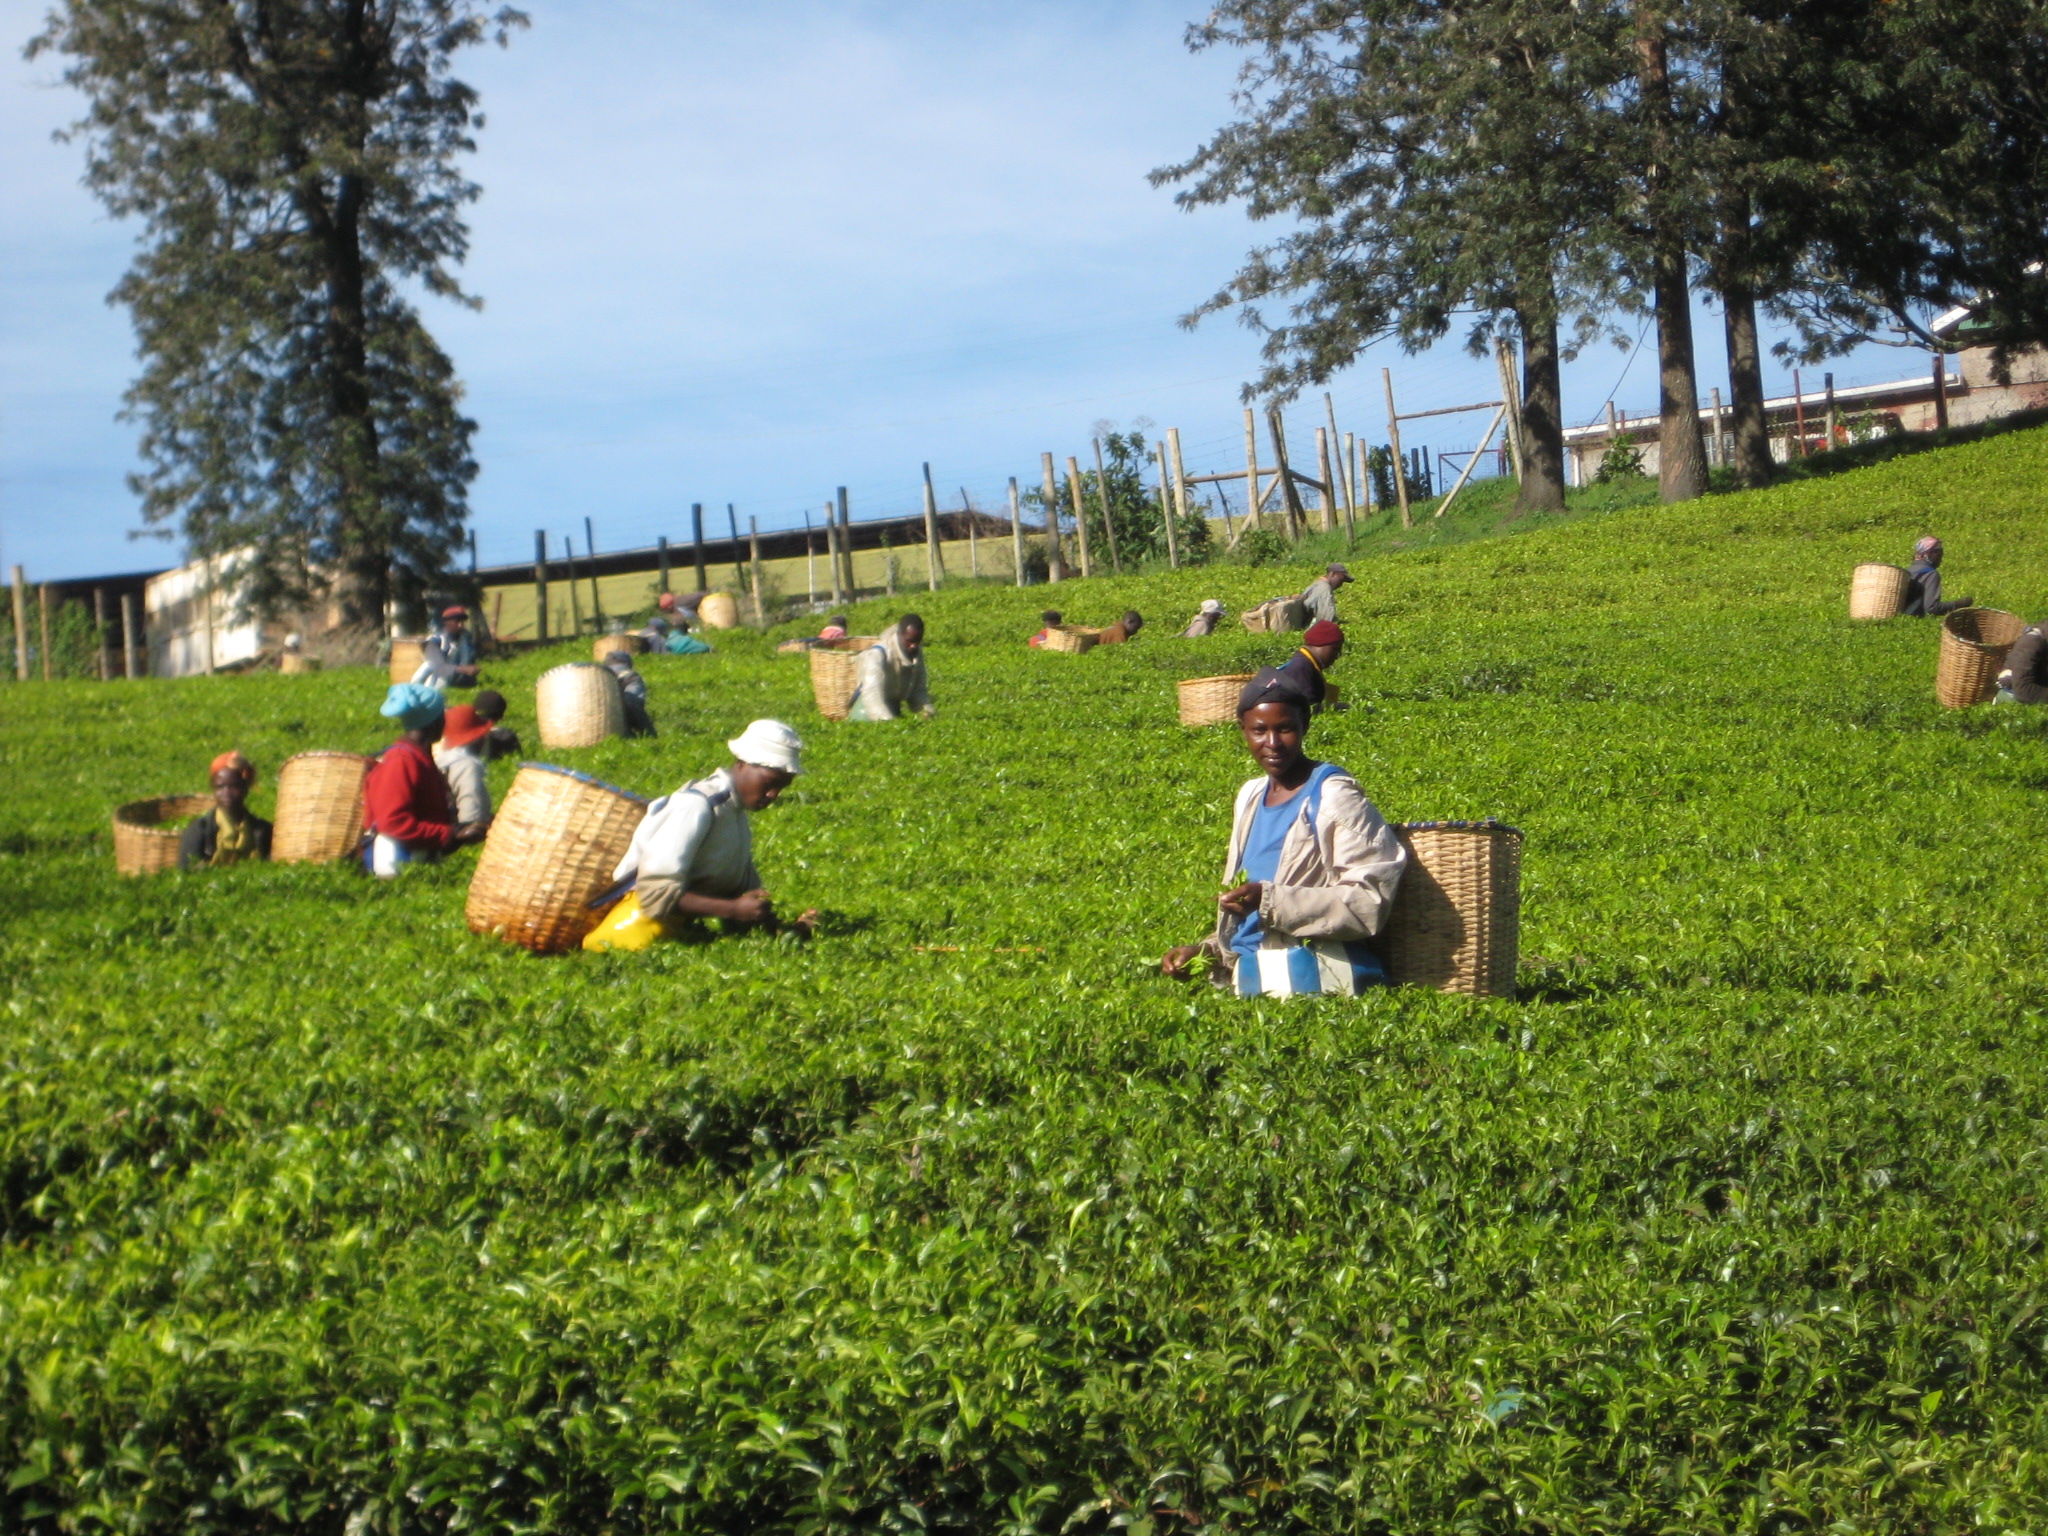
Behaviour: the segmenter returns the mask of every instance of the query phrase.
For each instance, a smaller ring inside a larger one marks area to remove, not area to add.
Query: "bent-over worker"
[[[2043,627],[2038,624],[2027,627],[2007,653],[2004,666],[1997,678],[1997,701],[2026,704],[2048,703],[2048,638],[2044,638]]]
[[[904,615],[881,634],[876,644],[861,653],[855,690],[849,706],[848,719],[859,721],[895,720],[905,710],[913,710],[928,719],[935,713],[928,694],[924,653],[924,620],[914,613]]]
[[[1942,616],[1973,604],[1970,596],[1943,602],[1940,568],[1945,553],[1940,538],[1929,536],[1916,541],[1913,564],[1908,568],[1909,585],[1903,611],[1906,616]]]
[[[1203,601],[1198,612],[1181,633],[1181,638],[1204,638],[1213,634],[1217,624],[1226,614],[1226,609],[1219,600],[1209,599]]]
[[[777,927],[773,902],[755,865],[749,814],[770,808],[801,772],[802,742],[786,723],[763,718],[727,744],[734,762],[704,779],[690,782],[651,804],[613,878],[629,892],[584,941],[585,949],[639,949],[658,938],[674,938],[693,920],[716,918],[731,926]],[[793,928],[807,934],[819,915],[812,909],[795,918]]]
[[[496,690],[482,690],[475,694],[471,706],[477,718],[488,726],[488,733],[478,749],[485,763],[516,756],[520,753],[520,742],[516,732],[502,724],[507,708],[505,697]]]
[[[453,848],[481,841],[489,829],[485,824],[458,821],[445,779],[430,754],[443,732],[446,706],[441,691],[426,684],[393,684],[379,713],[398,722],[403,734],[376,760],[364,782],[364,826],[371,839],[363,854],[367,870],[381,878],[395,878],[408,863],[434,861]]]
[[[1338,619],[1333,596],[1335,591],[1354,580],[1345,564],[1333,562],[1327,566],[1323,576],[1310,583],[1300,597],[1312,620],[1323,620],[1333,623]]]
[[[466,688],[475,686],[478,674],[474,641],[467,632],[467,612],[458,605],[446,608],[442,613],[440,629],[422,643],[422,662],[411,680],[444,689],[451,687]]]
[[[656,731],[647,707],[647,685],[644,677],[636,670],[630,653],[621,650],[608,653],[603,664],[619,680],[626,721],[627,738],[655,736]]]
[[[1236,799],[1216,929],[1202,943],[1169,949],[1161,963],[1165,975],[1184,979],[1197,956],[1207,955],[1217,984],[1231,983],[1241,996],[1329,992],[1351,994],[1385,981],[1384,967],[1368,942],[1383,929],[1407,861],[1406,848],[1350,775],[1334,764],[1314,762],[1302,750],[1309,721],[1310,702],[1279,669],[1266,667],[1247,684],[1239,698],[1240,733],[1263,773],[1243,785]]]
[[[488,823],[493,815],[482,752],[492,730],[488,722],[481,718],[475,705],[453,705],[445,711],[441,739],[433,746],[432,757],[447,783],[457,823]]]
[[[1316,620],[1303,634],[1301,646],[1279,669],[1291,687],[1308,698],[1312,705],[1319,706],[1324,702],[1327,691],[1326,672],[1341,656],[1345,638],[1339,625],[1325,620]]]
[[[1143,618],[1136,609],[1127,610],[1118,622],[1104,628],[1098,634],[1098,644],[1105,645],[1121,644],[1133,637],[1143,625]]]
[[[1027,641],[1028,647],[1043,648],[1050,632],[1064,623],[1062,611],[1054,610],[1044,610],[1041,614],[1042,628]]]
[[[247,811],[246,799],[257,773],[249,759],[238,750],[220,754],[211,762],[210,779],[214,805],[184,828],[180,836],[177,865],[181,871],[202,867],[221,867],[248,860],[268,860],[271,856],[273,825]]]

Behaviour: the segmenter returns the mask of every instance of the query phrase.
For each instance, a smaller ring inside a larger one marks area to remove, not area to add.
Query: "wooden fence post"
[[[924,492],[924,508],[926,531],[928,590],[937,591],[944,577],[942,552],[939,539],[935,491],[928,461],[923,466]]]
[[[16,670],[17,680],[26,681],[29,677],[29,651],[26,612],[25,579],[23,567],[17,564],[12,567],[11,599],[14,625]]]
[[[1008,484],[1008,497],[1012,528],[1014,575],[1015,585],[1020,588],[1026,585],[1024,565],[1024,552],[1018,483],[1016,477],[1010,477]]]
[[[548,591],[545,542],[546,538],[544,531],[536,530],[534,582],[536,610],[536,638],[543,642],[549,639]]]
[[[99,676],[101,681],[108,681],[113,673],[104,588],[96,585],[92,591]]]
[[[1831,371],[1824,373],[1826,427],[1826,451],[1835,449],[1838,427],[1838,415],[1833,376]]]
[[[1252,408],[1248,406],[1244,408],[1244,420],[1246,455],[1247,518],[1253,528],[1263,528],[1263,520],[1257,474],[1257,457],[1255,420]]]
[[[728,503],[728,520],[736,587],[742,592],[745,590],[746,579],[741,560],[740,544],[734,504]]]
[[[1933,354],[1933,373],[1934,401],[1937,430],[1947,430],[1949,423],[1949,416],[1946,387],[1945,354],[1938,351]]]
[[[52,681],[54,676],[51,643],[50,592],[47,582],[38,585],[41,651],[41,666],[44,682]]]
[[[1073,456],[1068,456],[1067,461],[1069,498],[1076,521],[1079,542],[1081,574],[1084,578],[1092,576],[1092,564],[1077,462]]]
[[[1274,448],[1287,533],[1290,540],[1298,540],[1305,531],[1305,514],[1288,456],[1282,415],[1277,407],[1269,407],[1267,415],[1269,432]]]
[[[978,553],[978,515],[975,511],[965,486],[961,488],[964,513],[968,523],[968,540],[970,547],[970,578],[977,581],[979,576]]]
[[[592,609],[594,630],[599,633],[603,632],[605,624],[596,568],[594,536],[591,518],[585,517],[587,563],[592,593]]]
[[[708,591],[705,546],[703,530],[703,513],[702,504],[692,504],[693,547],[695,571],[695,590],[700,594]]]
[[[1342,443],[1346,482],[1346,519],[1347,545],[1355,544],[1356,532],[1356,518],[1362,509],[1360,505],[1364,488],[1361,483],[1361,467],[1357,462],[1355,434],[1345,433]]]
[[[1523,476],[1523,431],[1520,384],[1514,343],[1505,336],[1496,339],[1495,352],[1505,410],[1506,437],[1514,475],[1518,482]]]
[[[843,485],[836,488],[837,517],[839,530],[840,555],[845,567],[845,583],[849,602],[857,599],[858,589],[855,577],[853,542],[850,529],[850,512],[847,488]]]
[[[1050,582],[1057,583],[1064,580],[1066,572],[1058,524],[1059,510],[1053,455],[1045,451],[1042,455],[1042,494],[1046,516],[1045,521],[1048,543],[1048,573]]]
[[[763,577],[759,546],[757,517],[750,515],[749,530],[749,559],[756,623],[766,628],[765,605],[762,587]]]
[[[1800,369],[1795,368],[1793,372],[1794,376],[1794,391],[1795,423],[1797,435],[1798,456],[1803,457],[1807,456],[1806,429],[1803,401],[1803,388]]]
[[[1319,473],[1323,483],[1321,515],[1323,532],[1334,532],[1336,527],[1336,482],[1333,471],[1328,430],[1319,426],[1315,431]]]
[[[1187,481],[1181,447],[1180,435],[1177,426],[1167,430],[1167,441],[1172,467],[1176,517],[1184,521],[1188,515]],[[1178,569],[1177,544],[1170,538],[1169,543],[1170,560],[1174,568]]]
[[[842,566],[839,558],[837,536],[833,502],[828,499],[824,509],[824,518],[828,560],[834,607],[840,606],[845,601],[842,580]]]
[[[1398,416],[1389,368],[1383,367],[1382,372],[1387,404],[1391,463],[1401,523],[1404,530],[1413,526],[1407,491],[1407,478],[1398,424]]]
[[[807,612],[814,612],[816,604],[816,591],[815,568],[811,515],[807,509],[805,513],[806,526]]]
[[[571,614],[573,631],[577,636],[582,634],[582,619],[579,594],[573,560],[573,536],[565,534],[565,555],[566,577],[571,599]]]
[[[1349,457],[1344,450],[1345,439],[1338,431],[1331,394],[1326,390],[1325,401],[1328,418],[1329,450],[1336,462],[1337,477],[1327,482],[1332,496],[1341,494],[1341,501],[1348,526],[1350,522],[1353,502],[1353,489],[1350,479]]]
[[[133,679],[144,675],[145,667],[139,658],[146,655],[140,619],[140,601],[134,592],[122,594],[122,622],[125,677]]]
[[[1163,524],[1166,537],[1170,568],[1178,569],[1177,544],[1174,514],[1170,486],[1170,474],[1166,443],[1161,440],[1155,443],[1156,455],[1160,477],[1159,493]]]
[[[1112,561],[1113,573],[1121,575],[1120,554],[1107,492],[1107,482],[1101,438],[1097,437],[1093,440],[1094,456],[1098,479],[1098,500]]]
[[[668,594],[671,590],[671,576],[669,542],[666,535],[660,535],[657,540],[658,576],[657,595]]]

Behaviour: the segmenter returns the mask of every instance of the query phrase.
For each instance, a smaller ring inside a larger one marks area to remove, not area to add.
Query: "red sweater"
[[[409,739],[401,738],[384,752],[369,772],[363,787],[366,828],[411,846],[423,845],[444,853],[451,845],[455,819],[444,776],[429,754]]]

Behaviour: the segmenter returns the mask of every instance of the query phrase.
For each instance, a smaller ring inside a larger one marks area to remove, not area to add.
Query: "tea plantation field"
[[[1209,922],[1231,790],[1251,771],[1231,733],[1175,724],[1174,679],[1248,667],[1282,649],[1261,638],[1167,639],[1204,596],[1242,607],[1306,574],[1232,568],[1022,591],[959,588],[926,599],[937,720],[884,727],[819,722],[802,664],[753,635],[647,666],[661,738],[550,756],[649,794],[710,769],[750,716],[782,714],[808,736],[810,775],[755,827],[776,894],[830,914],[814,946],[758,938],[542,961],[466,933],[460,912],[473,853],[382,887],[341,869],[265,868],[117,881],[105,827],[116,802],[200,785],[211,754],[381,745],[375,674],[0,687],[0,1529],[41,1533],[840,1532],[2039,1532],[2048,1529],[2048,873],[2042,860],[2048,719],[2031,710],[1942,711],[1932,702],[1935,626],[1845,619],[1849,567],[1942,532],[1952,590],[2037,618],[2048,611],[2048,433],[2034,431],[1793,486],[1360,562],[1338,680],[1357,704],[1313,736],[1397,820],[1499,815],[1527,831],[1522,995],[1483,1003],[1416,992],[1257,1005],[1163,982],[1155,958]],[[1157,622],[1134,645],[1076,658],[1023,647],[1048,596],[1083,623],[1135,604]],[[531,739],[531,680],[580,646],[494,670]]]

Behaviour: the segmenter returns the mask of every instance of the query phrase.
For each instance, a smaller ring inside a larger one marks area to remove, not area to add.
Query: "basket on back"
[[[732,594],[722,591],[716,591],[706,594],[698,608],[698,615],[704,625],[710,628],[722,630],[732,629],[739,624],[739,613],[737,601]]]
[[[1899,616],[1903,611],[1910,582],[1908,572],[1901,567],[1883,563],[1863,563],[1855,567],[1849,598],[1849,617],[1853,620],[1886,620]]]
[[[1306,629],[1311,619],[1306,604],[1298,597],[1273,599],[1244,611],[1240,619],[1248,633],[1282,633]]]
[[[1048,626],[1044,633],[1042,648],[1046,650],[1075,654],[1085,653],[1099,642],[1100,629],[1071,625]]]
[[[1236,703],[1245,686],[1256,674],[1231,674],[1182,680],[1178,684],[1179,716],[1182,726],[1197,727],[1236,720]]]
[[[578,747],[595,745],[624,732],[626,720],[620,682],[608,669],[593,662],[564,664],[542,674],[537,683],[536,713],[541,744],[548,747]]]
[[[644,634],[630,633],[599,636],[594,645],[594,659],[601,664],[612,652],[623,652],[629,655],[647,654],[651,648],[648,638]]]
[[[497,936],[542,955],[574,949],[604,915],[589,904],[610,889],[613,874],[646,812],[646,800],[571,769],[525,762],[492,822],[469,889],[465,915],[470,931]]]
[[[141,876],[175,868],[182,829],[180,824],[213,808],[215,802],[211,794],[189,794],[153,798],[124,804],[112,813],[113,840],[117,872],[124,876]]]
[[[1964,608],[1948,614],[1943,620],[1935,687],[1937,701],[1946,708],[1962,708],[1990,701],[1996,692],[1996,676],[2002,668],[2006,654],[2025,630],[2025,623],[2016,614],[1989,608]]]
[[[424,641],[418,638],[404,639],[394,638],[391,644],[389,677],[393,684],[410,682],[424,661]]]
[[[1496,821],[1414,823],[1394,828],[1410,854],[1385,931],[1387,969],[1391,982],[1479,996],[1512,997],[1518,963],[1521,832]]]
[[[809,666],[815,703],[820,714],[826,719],[841,720],[847,718],[853,694],[857,685],[860,654],[877,643],[879,636],[850,636],[842,639],[818,642],[810,648]]]
[[[299,754],[287,760],[279,770],[272,856],[274,862],[335,862],[355,853],[363,830],[362,786],[374,759],[349,752],[319,751]]]

